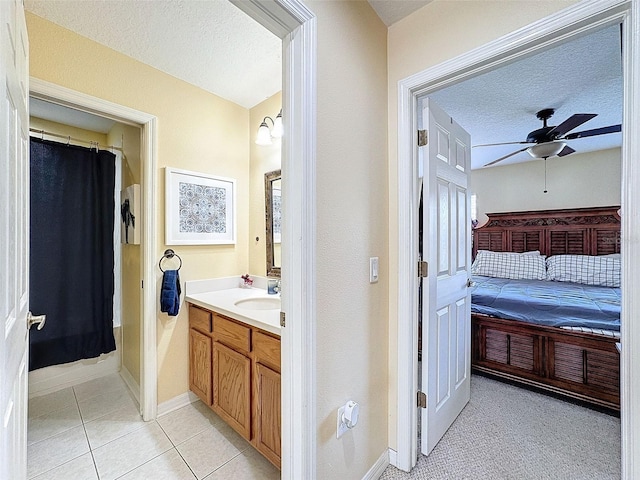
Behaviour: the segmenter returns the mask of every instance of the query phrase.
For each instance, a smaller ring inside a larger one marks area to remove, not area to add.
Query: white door
[[[27,317],[29,296],[28,292],[29,194],[29,178],[28,59],[28,39],[22,2],[18,0],[1,0],[0,5],[0,83],[3,93],[0,99],[0,357],[0,420],[2,427],[0,438],[0,479],[26,479],[27,380],[28,368],[28,340]]]
[[[470,273],[471,248],[469,175],[470,171],[470,135],[431,100],[425,98],[422,110],[422,128],[427,130],[427,145],[420,148],[420,158],[423,163],[423,257],[428,263],[428,277],[423,279],[422,298],[422,391],[427,394],[427,408],[422,410],[421,452],[428,455],[470,399],[470,289],[466,286]]]

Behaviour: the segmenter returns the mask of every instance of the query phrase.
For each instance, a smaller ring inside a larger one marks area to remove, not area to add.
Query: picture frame
[[[165,172],[165,245],[193,245],[236,244],[236,180],[202,173],[166,167]]]

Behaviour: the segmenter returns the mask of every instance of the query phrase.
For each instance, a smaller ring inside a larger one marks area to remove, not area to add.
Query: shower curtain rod
[[[88,141],[80,139],[75,138],[70,136],[58,134],[50,132],[41,129],[29,128],[30,132],[33,133],[39,134],[43,136],[45,135],[59,138],[66,139],[68,144],[72,141],[87,144],[89,144],[91,149],[94,145],[98,149],[100,146],[99,142],[95,141]],[[109,146],[104,146],[105,149],[118,150],[122,152],[123,148],[111,145]]]

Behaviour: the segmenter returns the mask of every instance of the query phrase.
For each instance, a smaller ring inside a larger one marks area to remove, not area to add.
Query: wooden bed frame
[[[616,338],[503,319],[472,313],[472,370],[486,373],[553,392],[589,403],[615,410],[620,409],[620,358],[616,343],[620,341]],[[473,231],[473,257],[479,249],[496,251],[517,252],[536,250],[547,256],[565,254],[604,255],[620,252],[620,226],[619,207],[589,208],[488,214],[489,222]]]

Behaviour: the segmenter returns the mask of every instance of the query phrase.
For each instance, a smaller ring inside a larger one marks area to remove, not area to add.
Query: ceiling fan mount
[[[537,118],[543,121],[543,127],[535,130],[529,133],[526,139],[527,143],[541,143],[555,140],[558,136],[549,136],[549,134],[556,126],[548,126],[548,120],[552,117],[556,110],[552,108],[548,108],[539,111],[535,114]]]
[[[621,125],[612,125],[591,130],[569,133],[570,131],[597,116],[597,114],[575,114],[556,126],[549,126],[548,121],[555,112],[555,108],[545,108],[536,113],[537,118],[543,122],[543,127],[529,133],[525,141],[475,145],[477,147],[518,144],[533,144],[489,162],[484,166],[490,166],[519,153],[526,151],[534,158],[546,158],[554,156],[566,156],[576,151],[565,143],[569,140],[612,133],[621,132]]]

